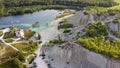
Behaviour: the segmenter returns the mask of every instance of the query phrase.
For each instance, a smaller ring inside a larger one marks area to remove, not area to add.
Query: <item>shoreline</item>
[[[53,39],[58,36],[61,32],[59,32],[58,28],[59,22],[70,17],[74,15],[75,14],[70,14],[72,15],[68,15],[58,19],[53,20],[53,22],[52,22],[50,27],[44,30],[36,31],[37,33],[41,34],[41,40],[42,42],[38,47],[35,52],[37,56],[33,62],[35,62],[37,64],[37,68],[48,68],[47,64],[46,64],[42,58],[42,57],[39,56],[41,52],[40,53],[41,49],[42,45],[43,45],[47,42]]]

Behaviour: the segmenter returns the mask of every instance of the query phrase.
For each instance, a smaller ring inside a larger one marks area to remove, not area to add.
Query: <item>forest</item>
[[[96,6],[105,7],[109,7],[119,4],[117,3],[113,0],[88,0],[90,1],[86,0],[0,0],[0,9],[1,7],[0,12],[0,16],[16,15],[18,15],[26,13],[31,13],[35,11],[38,11],[42,9],[63,9],[67,8],[70,9],[68,8],[73,9],[78,9],[78,10],[84,7],[91,6]]]

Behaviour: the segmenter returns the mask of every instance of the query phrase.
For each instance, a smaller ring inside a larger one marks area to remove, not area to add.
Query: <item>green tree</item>
[[[13,58],[9,60],[9,62],[13,68],[23,68],[23,64],[16,58]]]

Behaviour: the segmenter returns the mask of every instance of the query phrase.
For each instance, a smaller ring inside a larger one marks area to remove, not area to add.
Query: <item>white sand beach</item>
[[[36,31],[41,34],[41,38],[42,42],[39,46],[37,50],[34,52],[38,55],[37,56],[34,61],[37,65],[37,68],[48,68],[47,65],[42,59],[39,55],[40,55],[40,52],[42,45],[50,40],[51,40],[58,36],[61,32],[58,31],[58,26],[59,22],[63,20],[64,19],[66,19],[74,15],[73,14],[66,16],[62,18],[60,18],[56,20],[54,20],[51,27],[47,29],[39,31]]]

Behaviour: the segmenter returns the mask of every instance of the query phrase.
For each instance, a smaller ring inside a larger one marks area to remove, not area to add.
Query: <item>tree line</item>
[[[48,9],[46,8],[53,9],[66,9],[64,8],[73,9],[78,9],[78,10],[84,7],[91,6],[95,6],[108,7],[112,6],[117,5],[116,1],[115,3],[114,0],[88,0],[90,1],[86,0],[0,0],[0,9],[1,7],[0,12],[0,16],[16,15],[27,13],[32,13],[30,12],[38,11],[42,9]]]

